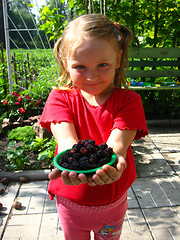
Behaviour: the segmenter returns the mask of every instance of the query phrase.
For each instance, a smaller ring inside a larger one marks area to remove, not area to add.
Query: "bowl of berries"
[[[53,163],[55,167],[62,171],[67,170],[68,172],[73,171],[74,171],[79,174],[79,173],[83,173],[87,175],[95,173],[97,169],[101,169],[103,165],[110,165],[114,167],[115,167],[116,163],[116,154],[112,151],[114,150],[105,143],[100,144],[102,145],[97,145],[94,140],[90,140],[86,139],[87,140],[81,140],[76,144],[73,145],[71,149],[66,150],[60,153],[54,158]]]

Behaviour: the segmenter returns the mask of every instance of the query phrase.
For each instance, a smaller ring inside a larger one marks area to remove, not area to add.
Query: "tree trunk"
[[[158,16],[159,10],[158,12],[159,8],[159,0],[156,0],[156,6],[155,19],[155,23],[154,38],[154,43],[153,47],[156,47],[157,42],[158,28]]]
[[[89,14],[91,14],[91,0],[89,0]]]
[[[158,16],[159,10],[158,12],[159,8],[158,10],[159,6],[159,0],[156,0],[156,4],[155,17],[155,23],[154,38],[154,42],[153,47],[156,47],[157,43],[158,28]],[[156,79],[157,78],[152,78],[153,83]],[[157,68],[155,67],[151,68],[154,70]],[[158,59],[153,59],[153,61],[156,61]]]
[[[106,0],[104,0],[104,15],[106,15]]]
[[[103,14],[103,4],[102,0],[100,0],[100,13]]]

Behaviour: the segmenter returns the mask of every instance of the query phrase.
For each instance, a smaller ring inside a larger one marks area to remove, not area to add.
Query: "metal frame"
[[[47,58],[53,71],[53,75],[57,76],[58,74],[58,70],[56,64],[51,65],[50,59],[45,47],[44,43],[39,33],[39,29],[38,29],[37,25],[32,16],[32,12],[30,10],[29,14],[31,15],[35,28],[29,29],[28,28],[17,6],[17,10],[25,28],[18,29],[15,25],[11,18],[8,14],[7,9],[7,4],[8,0],[2,0],[3,10],[4,25],[5,39],[5,43],[7,59],[8,76],[9,86],[9,93],[11,94],[13,91],[13,84],[15,84],[13,81],[12,76],[12,71],[17,74],[12,68],[11,63],[11,52],[10,41],[12,42],[16,49],[18,49],[24,57],[26,57],[25,56],[22,51],[13,40],[10,36],[9,32],[17,32],[29,51],[30,51],[33,57],[33,58],[39,67],[41,67],[38,62],[38,61],[34,55],[30,48],[24,39],[21,33],[21,32],[26,31],[27,31],[32,42],[37,50],[45,68],[47,69],[46,63],[45,63],[43,58],[41,55],[31,34],[32,31],[37,31],[38,36],[40,40],[43,49],[44,47],[46,54]],[[43,68],[42,71],[43,72],[46,79],[45,79],[43,87],[48,91],[48,87],[53,87],[49,85],[49,76],[48,78],[47,73]],[[51,48],[52,56],[54,57],[47,35],[46,36],[46,40],[50,50]],[[9,20],[12,24],[14,28],[9,30],[9,26],[8,22]],[[35,1],[37,9],[39,10],[39,6],[38,5],[37,0]],[[23,76],[20,76],[23,80],[28,82],[28,79],[23,78]],[[24,88],[17,84],[16,85],[17,87],[22,88]],[[32,66],[36,73],[38,73],[36,69]],[[16,5],[16,1],[14,1],[15,6]],[[36,80],[42,85],[38,80],[38,79]],[[15,60],[18,62],[18,59]],[[28,69],[26,69],[27,71],[28,73]],[[30,71],[29,74],[31,74]],[[55,57],[54,60],[55,62]]]

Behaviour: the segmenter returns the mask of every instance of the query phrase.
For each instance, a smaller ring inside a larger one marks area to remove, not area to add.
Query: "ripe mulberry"
[[[87,170],[96,168],[105,164],[106,164],[111,161],[111,158],[113,153],[113,149],[109,147],[106,143],[102,143],[100,146],[95,144],[95,141],[86,139],[87,140],[80,140],[77,144],[73,144],[72,149],[66,151],[65,154],[60,157],[59,164],[60,165],[65,168],[75,170]]]

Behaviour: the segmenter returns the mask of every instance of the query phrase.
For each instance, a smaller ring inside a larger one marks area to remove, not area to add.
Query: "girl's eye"
[[[75,68],[80,70],[85,68],[85,66],[81,65],[77,66],[75,66],[77,67]]]
[[[107,67],[107,64],[106,63],[102,63],[97,66],[102,68],[104,67]]]

